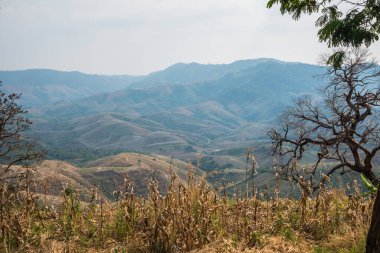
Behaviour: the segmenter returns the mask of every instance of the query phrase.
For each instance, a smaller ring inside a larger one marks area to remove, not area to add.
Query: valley
[[[299,63],[289,63],[271,59],[251,60],[237,61],[230,64],[210,65],[180,63],[145,76],[112,76],[88,75],[77,72],[62,72],[47,70],[33,70],[10,72],[0,72],[6,91],[21,92],[23,105],[28,111],[33,124],[31,134],[38,142],[41,148],[47,151],[47,159],[67,161],[80,168],[81,173],[92,171],[85,179],[91,183],[103,185],[121,183],[123,177],[118,169],[105,173],[87,169],[88,164],[96,160],[127,152],[151,156],[162,155],[175,158],[194,165],[197,157],[201,157],[200,169],[209,173],[206,179],[216,187],[228,183],[231,193],[235,187],[241,189],[244,184],[246,151],[248,147],[254,147],[260,169],[257,176],[261,186],[274,183],[270,145],[266,133],[277,121],[280,114],[296,97],[306,95],[318,95],[318,88],[324,81],[323,76],[325,69],[319,66]],[[48,92],[51,85],[61,87],[52,93]],[[146,187],[139,186],[136,190],[142,192]],[[123,170],[133,170],[126,165]],[[158,170],[159,174],[165,174],[164,170]]]
[[[36,107],[32,104],[27,107],[34,123],[33,134],[48,148],[76,149],[151,152],[158,152],[169,155],[174,152],[183,153],[192,149],[202,151],[208,148],[218,149],[222,146],[244,145],[252,141],[266,138],[266,133],[282,111],[297,96],[317,93],[317,89],[322,81],[320,77],[323,73],[322,67],[297,63],[286,63],[268,59],[245,61],[220,66],[198,65],[193,71],[193,64],[182,64],[180,69],[175,65],[165,70],[143,77],[141,81],[135,82],[118,91],[91,96],[81,99]],[[181,80],[182,76],[190,72],[195,79],[191,80]],[[218,72],[218,67],[223,69],[223,75]]]

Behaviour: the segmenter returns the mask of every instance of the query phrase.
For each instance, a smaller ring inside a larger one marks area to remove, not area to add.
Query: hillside
[[[286,105],[296,96],[307,94],[315,94],[318,88],[324,81],[316,77],[324,73],[324,69],[318,66],[303,64],[279,62],[274,60],[260,63],[253,67],[238,71],[233,71],[217,79],[201,81],[195,83],[167,84],[163,85],[158,79],[153,87],[128,88],[107,94],[101,94],[72,102],[62,103],[52,106],[37,108],[31,111],[35,117],[61,119],[90,115],[102,112],[117,112],[132,116],[146,116],[159,113],[178,111],[185,115],[185,110],[189,110],[192,115],[196,115],[197,110],[210,108],[212,114],[217,109],[226,111],[227,115],[231,113],[250,120],[266,120],[271,119],[267,112],[278,112],[279,107]],[[198,118],[208,118],[209,114],[205,112]],[[224,115],[215,115],[219,117]]]
[[[81,172],[92,185],[101,185],[110,194],[118,185],[122,184],[124,175],[132,173],[132,177],[148,177],[149,171],[128,165],[111,169],[107,166],[96,166],[90,162],[113,154],[132,152],[162,154],[193,163],[197,153],[202,154],[201,169],[210,172],[207,179],[214,185],[224,182],[229,184],[231,189],[244,187],[245,169],[244,157],[247,147],[253,146],[260,165],[258,180],[260,188],[268,182],[273,185],[273,175],[272,160],[269,156],[270,146],[266,139],[266,132],[275,122],[278,115],[296,97],[302,95],[315,95],[323,80],[319,77],[325,70],[319,66],[299,63],[289,63],[271,59],[256,59],[218,65],[186,64],[180,63],[163,70],[138,78],[126,76],[102,76],[40,70],[0,73],[14,83],[27,96],[29,88],[36,91],[54,81],[64,90],[68,87],[77,91],[82,98],[76,99],[59,89],[52,94],[58,97],[67,96],[67,101],[48,105],[52,98],[23,100],[33,120],[32,134],[43,148],[48,151],[48,159],[65,160],[81,167]],[[35,104],[37,100],[43,101],[47,105],[40,106]]]
[[[108,150],[150,152],[155,152],[169,155],[210,148],[218,149],[225,146],[244,145],[255,140],[265,138],[266,131],[283,109],[297,96],[316,93],[323,80],[314,77],[322,74],[324,70],[318,66],[296,63],[288,63],[272,60],[233,63],[222,67],[225,75],[219,76],[220,70],[210,70],[211,66],[195,65],[198,70],[203,66],[208,75],[207,80],[189,84],[187,81],[200,81],[175,79],[172,68],[180,68],[181,73],[187,69],[191,72],[194,64],[176,66],[147,77],[153,85],[141,88],[128,88],[111,93],[107,93],[78,100],[29,110],[35,122],[33,130],[34,135],[49,149],[57,147],[68,149]],[[169,81],[164,84],[160,81],[163,75]],[[198,79],[206,78],[203,74]],[[139,84],[136,81],[131,87]],[[236,68],[234,64],[244,69]]]
[[[187,179],[187,172],[189,168],[189,165],[181,161],[173,159],[173,162],[169,157],[161,156],[151,156],[134,153],[123,153],[116,155],[103,158],[95,161],[89,162],[86,167],[80,169],[80,173],[83,178],[94,185],[99,186],[99,190],[109,198],[113,198],[115,197],[111,194],[120,188],[123,189],[125,185],[124,179],[127,178],[127,182],[130,183],[134,193],[138,196],[147,196],[148,192],[148,186],[149,180],[155,180],[158,182],[159,190],[162,194],[166,193],[167,188],[170,183],[170,175],[172,173],[178,176],[178,180],[184,184]]]
[[[63,195],[65,189],[69,188],[77,191],[81,200],[89,200],[91,196],[93,185],[83,178],[80,173],[80,169],[67,162],[51,160],[46,160],[38,164],[29,171],[31,174],[30,178],[35,181],[35,189],[33,189],[42,196],[42,199],[48,198],[54,200]],[[16,166],[7,174],[7,177],[11,177],[14,175],[21,173],[26,173],[28,169]],[[16,184],[19,182],[13,182]]]
[[[47,195],[49,199],[56,199],[64,194],[65,189],[74,189],[79,195],[81,200],[90,201],[94,189],[98,188],[99,193],[109,199],[115,199],[114,192],[120,190],[124,189],[126,181],[132,188],[136,196],[142,196],[146,197],[148,193],[148,186],[149,180],[153,180],[157,181],[159,190],[162,194],[166,193],[167,187],[170,183],[170,177],[171,173],[177,176],[178,183],[182,183],[186,187],[187,173],[190,168],[188,164],[176,159],[172,159],[161,155],[152,156],[134,153],[124,153],[107,157],[90,162],[84,167],[77,167],[67,162],[62,161],[48,160],[42,162],[33,169],[31,178],[36,181],[36,192],[43,196]],[[8,175],[12,175],[21,172],[25,172],[25,168],[15,166]],[[197,175],[201,175],[202,171],[196,171]]]

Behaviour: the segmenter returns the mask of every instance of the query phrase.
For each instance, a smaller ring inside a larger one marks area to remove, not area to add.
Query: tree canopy
[[[276,4],[280,5],[280,10],[282,14],[291,14],[293,19],[297,20],[304,14],[321,13],[321,16],[316,20],[315,24],[319,28],[318,36],[321,42],[327,42],[330,47],[345,46],[349,46],[358,47],[364,44],[368,46],[379,39],[380,29],[380,1],[376,0],[360,0],[356,1],[346,0],[269,0],[267,4],[267,8],[271,8]]]

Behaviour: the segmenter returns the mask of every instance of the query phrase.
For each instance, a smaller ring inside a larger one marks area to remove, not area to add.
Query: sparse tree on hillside
[[[31,139],[27,137],[26,132],[30,129],[31,121],[24,116],[28,111],[23,110],[19,103],[20,95],[13,93],[8,95],[1,91],[0,92],[0,186],[8,176],[8,172],[13,165],[25,165],[42,157],[42,153],[37,151],[35,143]]]
[[[324,183],[326,176],[319,177],[326,163],[331,164],[331,168],[324,172],[328,176],[338,171],[353,170],[366,176],[376,186],[379,181],[373,170],[373,160],[380,150],[380,90],[378,85],[380,78],[380,70],[373,60],[369,60],[367,50],[351,49],[345,53],[342,66],[336,67],[330,67],[328,71],[329,83],[322,90],[322,100],[317,100],[310,97],[302,97],[296,100],[294,105],[286,110],[282,118],[282,129],[272,129],[269,133],[273,146],[273,153],[280,157],[282,177],[298,182],[309,193],[318,189],[321,182]],[[367,252],[379,252],[380,242],[379,234],[380,226],[379,216],[380,212],[380,194],[378,194],[373,212],[372,224],[368,235]],[[299,164],[306,152],[311,150],[316,151],[316,161],[311,167],[307,166],[300,167]]]
[[[366,50],[353,49],[348,54],[342,66],[336,69],[332,68],[328,69],[329,84],[322,89],[322,101],[317,100],[309,96],[298,98],[293,106],[282,114],[282,130],[272,129],[269,134],[273,142],[273,148],[274,154],[279,155],[283,162],[282,167],[283,177],[298,181],[302,175],[302,180],[306,180],[317,189],[319,184],[315,185],[314,179],[324,166],[324,162],[336,164],[326,173],[329,175],[338,170],[350,169],[363,174],[373,183],[377,183],[377,178],[374,173],[372,161],[380,148],[380,135],[379,112],[376,108],[380,107],[380,89],[374,86],[380,79],[380,72],[374,61],[366,62],[368,55]],[[315,166],[307,169],[307,173],[303,173],[297,162],[304,158],[304,153],[311,149],[318,150]]]
[[[346,0],[268,0],[267,7],[271,8],[278,3],[282,14],[291,14],[294,20],[298,20],[302,14],[322,13],[315,23],[320,28],[318,32],[318,36],[321,42],[327,42],[329,47],[343,46],[348,47],[352,46],[357,48],[363,45],[368,47],[374,42],[379,40],[380,30],[380,1],[376,0],[360,0],[356,1]],[[366,252],[380,252],[380,187],[378,187],[374,210],[370,228],[367,238],[366,248]],[[328,61],[335,69],[339,70],[345,57],[344,51],[337,51],[329,57]],[[355,160],[360,161],[363,152],[365,153],[364,164],[368,164],[373,158],[364,151],[360,152],[354,152],[354,150],[348,149],[356,156]],[[367,176],[371,177],[371,173],[367,172]],[[372,107],[377,106],[377,102],[375,105],[371,105]]]

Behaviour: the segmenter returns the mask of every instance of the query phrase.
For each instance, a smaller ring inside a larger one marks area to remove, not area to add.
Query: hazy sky
[[[315,17],[304,16],[299,22],[293,21],[290,16],[281,16],[277,9],[266,10],[266,0],[103,0],[0,0],[0,69],[49,68],[63,70],[77,70],[88,73],[111,74],[143,74],[161,69],[178,62],[226,63],[241,59],[247,59],[265,57],[276,58],[281,60],[317,63],[319,55],[326,51],[326,47],[318,43],[314,23]],[[378,42],[371,48],[374,55],[380,57],[380,46]]]

